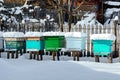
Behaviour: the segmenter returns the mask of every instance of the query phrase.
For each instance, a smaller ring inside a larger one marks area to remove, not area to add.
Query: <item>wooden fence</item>
[[[120,26],[116,24],[118,23],[114,21],[109,22],[111,23],[108,22],[104,25],[103,25],[98,22],[90,24],[92,23],[86,23],[82,24],[84,23],[79,23],[75,25],[72,25],[71,32],[83,32],[87,34],[87,37],[86,44],[87,42],[86,46],[86,50],[82,52],[83,54],[83,56],[93,56],[92,47],[93,49],[92,45],[92,41],[91,43],[90,36],[93,34],[100,34],[104,33],[104,34],[108,33],[113,34],[116,36],[116,40],[113,44],[113,48],[112,49],[114,54],[112,55],[118,56],[118,54],[120,47]],[[68,27],[64,26],[64,32],[68,32],[69,28],[68,30]]]

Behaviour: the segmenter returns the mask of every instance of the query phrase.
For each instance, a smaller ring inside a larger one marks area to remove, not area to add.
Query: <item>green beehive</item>
[[[25,34],[26,40],[26,50],[29,51],[37,51],[44,50],[44,37],[42,37],[42,33],[38,32],[28,32]]]
[[[10,40],[5,40],[5,45],[7,50],[22,50],[24,47],[24,42],[22,41],[16,40],[12,40],[8,41]]]
[[[65,37],[61,35],[58,34],[58,33],[51,32],[50,34],[49,32],[47,36],[47,34],[43,37],[45,37],[45,50],[48,51],[57,51],[62,48],[64,48],[64,46],[65,42],[64,44]]]
[[[45,49],[48,51],[58,51],[56,50],[60,49],[64,47],[64,36],[45,36]]]
[[[112,45],[114,40],[115,42],[115,36],[112,34],[93,34],[91,37],[93,45],[93,51],[94,55],[102,55],[102,56],[111,54],[112,52]]]
[[[11,51],[15,51],[24,49],[24,33],[20,32],[5,32],[3,35],[5,41],[5,45],[4,43],[5,47],[4,45],[6,51],[9,51],[7,50]]]

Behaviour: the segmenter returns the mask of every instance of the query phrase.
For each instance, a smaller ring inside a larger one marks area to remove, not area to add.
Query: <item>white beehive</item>
[[[85,33],[77,32],[67,32],[66,34],[65,32],[66,44],[66,49],[69,51],[80,51],[84,49],[85,49],[86,41],[86,34]]]

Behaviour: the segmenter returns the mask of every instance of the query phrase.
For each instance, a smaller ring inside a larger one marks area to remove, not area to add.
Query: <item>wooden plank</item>
[[[22,41],[25,39],[23,38],[5,38],[5,40],[10,41],[19,41],[17,40]]]
[[[41,37],[30,37],[26,38],[26,40],[43,40],[45,38]]]

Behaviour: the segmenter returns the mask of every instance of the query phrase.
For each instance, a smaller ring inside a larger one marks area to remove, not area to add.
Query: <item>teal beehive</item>
[[[111,53],[112,51],[112,45],[113,41],[109,40],[93,40],[93,51],[95,55],[107,55]]]
[[[108,55],[112,53],[112,45],[115,39],[115,36],[111,34],[93,34],[91,37],[93,45],[93,51],[94,55],[103,55],[101,56],[105,55]]]
[[[37,51],[44,50],[44,37],[42,37],[42,33],[38,32],[28,32],[25,34],[26,40],[26,50],[29,51]]]

